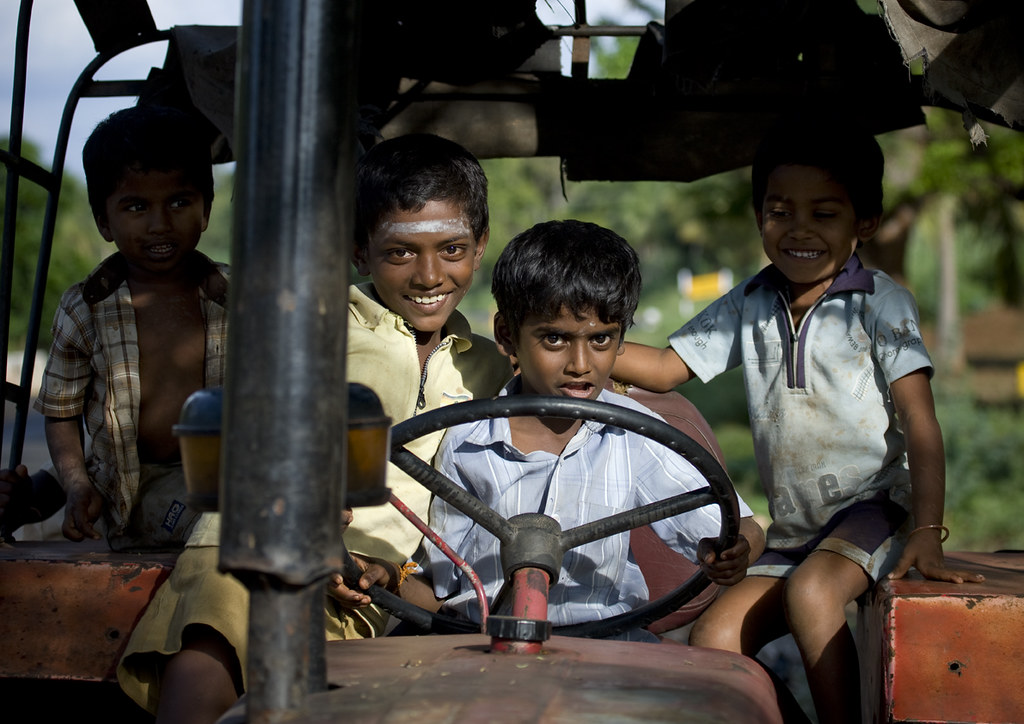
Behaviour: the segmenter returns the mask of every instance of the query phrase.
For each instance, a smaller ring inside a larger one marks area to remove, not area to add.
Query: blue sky
[[[29,61],[24,138],[39,147],[44,164],[50,165],[57,132],[67,95],[80,72],[95,55],[91,40],[72,0],[35,0],[29,43]],[[241,0],[148,0],[158,29],[190,24],[216,25],[237,25],[241,15]],[[14,46],[20,2],[5,0],[0,3],[0,136],[7,136],[10,126]],[[131,98],[97,99],[88,98],[81,101],[73,122],[66,163],[66,171],[81,176],[80,152],[85,139],[97,122],[110,113],[131,103]],[[162,67],[166,49],[166,43],[158,43],[133,50],[114,59],[98,72],[97,79],[131,79],[144,77],[149,67]],[[604,17],[620,24],[645,24],[649,18],[630,11],[626,0],[587,0],[588,17],[592,23]],[[571,23],[572,0],[538,0],[538,12],[545,23]]]

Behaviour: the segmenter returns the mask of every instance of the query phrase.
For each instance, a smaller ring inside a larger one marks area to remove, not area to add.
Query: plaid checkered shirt
[[[52,328],[53,341],[35,408],[46,417],[67,418],[82,415],[91,441],[91,451],[85,463],[90,479],[108,502],[115,533],[124,530],[138,494],[140,464],[137,449],[140,391],[138,336],[124,257],[115,252],[92,271],[85,280],[70,287],[62,297]],[[201,309],[206,332],[204,386],[223,385],[227,331],[226,303],[229,271],[226,264],[216,263],[197,251],[192,261],[197,277]]]

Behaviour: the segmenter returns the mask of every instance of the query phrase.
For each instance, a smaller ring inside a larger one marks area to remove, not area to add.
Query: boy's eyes
[[[772,208],[767,211],[767,216],[774,219],[783,219],[791,217],[794,213],[790,210],[785,208]],[[838,216],[839,212],[829,209],[817,209],[812,212],[812,217],[816,219],[831,219]]]
[[[445,247],[441,250],[441,255],[449,259],[458,259],[465,255],[467,249],[466,245],[452,244]]]
[[[618,335],[612,334],[597,334],[590,337],[590,345],[600,351],[604,351],[610,348],[616,347],[618,344]]]
[[[600,349],[605,348],[615,343],[616,339],[614,335],[608,334],[596,334],[587,338],[590,344]],[[544,344],[550,347],[555,347],[568,343],[567,338],[561,334],[552,333],[541,337]]]
[[[456,261],[464,257],[467,252],[467,246],[458,244],[453,244],[440,248],[438,252],[440,256],[449,261]],[[417,256],[414,251],[405,247],[395,247],[390,249],[385,250],[385,254],[390,258],[397,260],[407,260]]]
[[[121,207],[125,211],[133,213],[144,212],[149,208],[150,204],[145,201],[140,200],[126,201]],[[192,205],[195,201],[190,197],[184,196],[171,199],[168,205],[171,209],[177,209],[186,208]]]

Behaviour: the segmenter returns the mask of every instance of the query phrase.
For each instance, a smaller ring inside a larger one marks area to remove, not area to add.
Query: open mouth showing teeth
[[[803,259],[813,259],[817,258],[823,254],[823,252],[819,250],[799,250],[791,249],[786,252],[788,255]]]
[[[440,295],[426,296],[410,296],[409,298],[417,304],[433,304],[442,301],[448,294],[438,294]]]
[[[577,396],[583,394],[589,394],[592,387],[592,385],[588,383],[576,383],[574,384],[566,384],[562,386],[563,390],[570,395]]]
[[[149,247],[149,252],[157,254],[164,254],[168,253],[172,251],[174,247],[170,244],[162,244]]]

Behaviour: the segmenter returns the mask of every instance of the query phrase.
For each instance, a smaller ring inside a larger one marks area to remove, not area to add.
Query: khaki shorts
[[[219,546],[187,547],[181,554],[169,578],[159,589],[133,631],[117,669],[117,678],[122,689],[139,705],[155,714],[159,703],[162,677],[167,661],[182,648],[182,638],[186,627],[205,625],[220,633],[236,651],[244,682],[246,674],[249,600],[249,590],[233,576],[218,571]],[[367,638],[382,634],[387,616],[376,609],[362,609],[354,615],[325,594],[325,635],[327,640]]]

